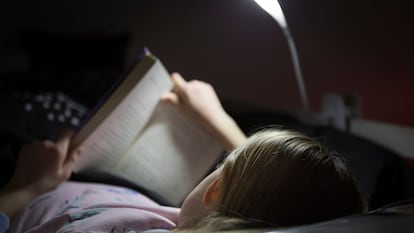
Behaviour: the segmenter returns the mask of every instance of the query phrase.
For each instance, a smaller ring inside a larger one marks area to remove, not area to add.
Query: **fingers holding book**
[[[161,100],[174,104],[188,112],[193,116],[208,130],[221,139],[228,150],[231,150],[245,140],[245,136],[231,117],[225,111],[212,85],[206,82],[197,80],[186,81],[179,73],[174,73],[170,76],[174,83],[174,87],[172,91],[164,94],[161,98]]]
[[[186,81],[179,73],[174,73],[170,76],[174,83],[174,87],[172,91],[164,94],[161,99],[164,101],[169,102],[176,105],[181,108],[191,113],[203,124],[208,127],[212,127],[219,122],[221,118],[225,116],[226,114],[213,87],[209,84],[205,82],[197,80]]]

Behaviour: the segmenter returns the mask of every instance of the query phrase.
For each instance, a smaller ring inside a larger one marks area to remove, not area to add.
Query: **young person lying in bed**
[[[230,153],[222,165],[202,181],[188,196],[180,209],[171,207],[161,206],[141,194],[125,188],[100,184],[71,182],[66,181],[70,176],[73,165],[81,154],[81,147],[68,152],[71,134],[66,131],[57,142],[43,141],[25,145],[21,150],[15,174],[10,182],[0,192],[1,227],[0,232],[67,232],[71,231],[120,232],[138,232],[151,229],[179,230],[184,229],[211,231],[252,227],[279,227],[306,224],[361,212],[364,210],[364,202],[352,176],[343,162],[313,139],[296,132],[277,129],[270,129],[256,133],[247,139],[235,122],[223,109],[213,88],[209,84],[199,81],[186,81],[178,74],[172,74],[175,85],[173,92],[165,94],[162,99],[197,117],[204,126],[219,137]]]

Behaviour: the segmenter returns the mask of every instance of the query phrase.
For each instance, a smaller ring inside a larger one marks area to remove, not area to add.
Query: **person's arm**
[[[37,141],[23,146],[20,152],[15,172],[9,183],[0,190],[0,211],[10,218],[11,218],[21,209],[35,198],[47,192],[52,190],[70,177],[72,170],[74,164],[82,150],[78,147],[71,151],[68,148],[72,132],[65,131],[57,142],[45,141]]]
[[[176,104],[185,110],[188,111],[200,121],[202,125],[203,125],[218,138],[219,138],[227,150],[230,151],[237,147],[246,140],[246,136],[242,131],[234,120],[223,108],[217,95],[213,87],[208,83],[196,80],[186,81],[177,73],[173,73],[171,77],[175,85],[173,92],[166,93],[161,99]]]

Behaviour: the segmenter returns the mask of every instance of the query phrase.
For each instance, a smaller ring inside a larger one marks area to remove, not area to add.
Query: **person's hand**
[[[69,147],[71,136],[73,135],[73,131],[69,130],[65,130],[56,142],[48,141],[36,141],[23,146],[20,151],[15,172],[9,184],[12,188],[24,188],[38,195],[40,195],[53,189],[61,183],[69,178],[71,174],[74,165],[81,153],[81,148],[79,147],[69,151]]]
[[[165,93],[161,98],[164,101],[166,101],[176,105],[191,113],[195,116],[200,123],[218,137],[223,143],[228,150],[232,150],[247,139],[244,134],[230,116],[226,112],[222,106],[218,97],[213,87],[208,83],[198,80],[186,81],[177,73],[173,73],[171,77],[174,83],[174,88],[172,92]]]
[[[208,83],[202,81],[196,80],[186,81],[177,73],[173,73],[171,77],[174,83],[174,88],[172,92],[167,93],[162,96],[162,100],[164,100],[180,106],[192,112],[203,123],[210,127],[219,122],[222,118],[226,116],[226,113],[222,106],[216,93],[212,86]]]
[[[38,196],[52,190],[64,181],[66,181],[70,176],[74,165],[81,153],[81,146],[69,151],[69,147],[70,139],[73,133],[72,131],[64,131],[56,142],[48,141],[36,141],[32,143],[24,145],[21,150],[14,175],[9,183],[0,190],[0,210],[11,218],[20,210],[32,200]]]

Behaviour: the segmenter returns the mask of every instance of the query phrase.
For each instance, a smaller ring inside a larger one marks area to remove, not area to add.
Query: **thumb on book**
[[[178,73],[174,72],[176,73],[172,73],[171,78],[174,84],[174,91],[178,93],[182,92],[185,88],[186,83],[187,83],[185,79]]]

